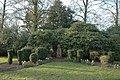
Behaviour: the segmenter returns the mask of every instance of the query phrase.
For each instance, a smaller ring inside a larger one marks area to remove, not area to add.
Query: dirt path
[[[7,71],[12,71],[21,69],[25,68],[21,65],[20,65],[16,62],[14,62],[14,63],[10,65],[11,64],[5,63],[1,63],[0,66],[0,72]]]

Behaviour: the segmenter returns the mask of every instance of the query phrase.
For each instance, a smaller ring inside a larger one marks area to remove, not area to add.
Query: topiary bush
[[[84,50],[80,49],[78,50],[77,51],[77,61],[80,62],[83,57],[83,51]]]
[[[68,55],[68,59],[72,59],[76,58],[76,54],[74,49],[69,50],[67,51]]]
[[[46,48],[42,47],[38,47],[36,50],[36,52],[38,55],[38,59],[43,60],[45,60],[48,55],[48,50]]]
[[[109,59],[109,63],[113,63],[114,61],[114,56],[115,58],[114,54],[116,53],[109,51],[108,53]]]
[[[25,47],[22,49],[23,55],[23,61],[29,61],[29,57],[32,52],[31,48],[27,47]]]
[[[17,53],[19,65],[22,65],[23,57],[23,52],[20,50],[18,50]]]
[[[116,61],[120,61],[120,51],[115,51],[114,55],[113,53],[114,59]]]
[[[101,64],[105,65],[108,64],[109,58],[109,56],[105,55],[104,55],[100,57],[100,60]]]
[[[0,57],[7,57],[7,50],[2,48],[0,48]]]
[[[90,59],[96,61],[97,58],[99,58],[99,53],[96,51],[90,51]]]
[[[8,53],[8,63],[11,64],[12,64],[13,54],[13,50],[9,50],[7,51]]]
[[[38,60],[38,54],[34,53],[33,52],[30,56],[30,61],[35,64],[36,64],[36,63]]]
[[[15,49],[13,49],[13,56],[16,57],[17,57],[17,50]]]
[[[69,50],[67,51],[68,55],[68,59],[71,59],[72,57],[72,50]]]

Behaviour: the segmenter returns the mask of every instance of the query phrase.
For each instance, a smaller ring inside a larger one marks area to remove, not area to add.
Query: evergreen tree
[[[70,27],[71,23],[73,23],[73,16],[72,15],[74,12],[69,9],[71,8],[68,8],[62,4],[63,3],[59,0],[55,0],[53,5],[49,7],[48,11],[48,15],[47,22],[45,26],[48,28],[52,29],[56,29],[60,27],[62,27],[66,28]]]

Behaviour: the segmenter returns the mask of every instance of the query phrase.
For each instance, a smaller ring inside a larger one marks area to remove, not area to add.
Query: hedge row
[[[32,53],[32,49],[27,47],[23,48],[22,49],[17,51],[17,53],[19,65],[22,65],[23,60],[24,61],[28,62],[26,61],[31,61],[31,62],[35,63],[39,60],[37,59],[41,60],[45,60],[48,55],[49,52],[46,48],[42,47],[38,47],[35,51],[35,53]],[[14,55],[12,54],[14,54],[14,50],[8,50],[8,63],[11,64],[12,64],[12,59]]]
[[[8,63],[11,64],[12,64],[13,54],[13,50],[8,50]]]
[[[93,60],[93,61],[100,61],[100,56],[101,56],[101,54],[99,54],[99,52],[96,51],[90,51],[88,54],[87,53],[84,53],[84,51],[82,49],[78,49],[77,51],[73,49],[67,51],[68,54],[67,55],[68,55],[68,59],[73,59],[76,58],[77,61],[80,62],[81,60],[86,60],[89,59],[91,61]],[[113,63],[116,60],[116,53],[110,51],[107,53],[107,55],[109,57],[109,63]],[[88,56],[86,57],[86,56]],[[88,58],[86,59],[86,58]]]

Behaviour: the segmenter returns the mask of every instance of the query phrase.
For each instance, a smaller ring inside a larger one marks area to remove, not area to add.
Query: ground
[[[6,57],[0,57],[0,64],[8,61],[8,58]],[[14,58],[13,61],[17,61],[17,58]]]
[[[116,69],[102,67],[96,66],[92,66],[84,65],[79,63],[67,62],[57,62],[59,61],[55,62],[56,61],[48,63],[41,65],[37,66],[28,68],[7,71],[0,71],[0,80],[120,80],[120,70]],[[2,65],[1,63],[0,67]]]

